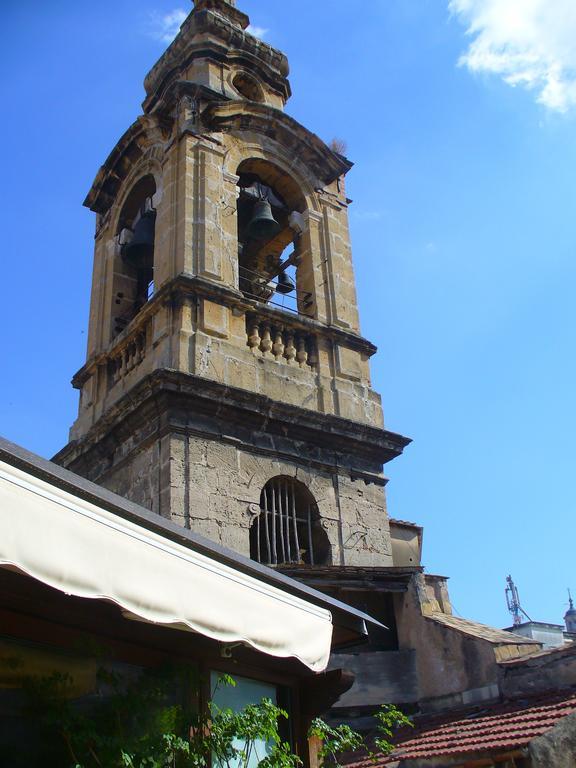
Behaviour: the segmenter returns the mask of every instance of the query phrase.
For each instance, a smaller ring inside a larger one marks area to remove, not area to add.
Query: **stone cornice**
[[[94,450],[101,451],[106,437],[121,426],[131,414],[151,403],[165,431],[178,431],[189,422],[188,414],[195,414],[204,426],[205,434],[220,439],[224,433],[219,425],[235,424],[245,435],[245,442],[258,441],[257,435],[264,435],[266,443],[276,454],[288,443],[294,447],[292,454],[305,464],[314,461],[316,448],[335,457],[334,470],[338,465],[337,456],[353,456],[355,461],[363,459],[382,464],[400,455],[411,440],[401,435],[376,427],[274,400],[267,396],[224,384],[192,374],[166,369],[158,369],[143,379],[126,395],[110,408],[83,438],[68,445],[54,458],[58,462],[73,462],[87,451]],[[234,442],[241,443],[237,437]]]
[[[207,129],[221,132],[242,131],[253,131],[273,138],[285,149],[297,156],[301,162],[307,165],[321,183],[328,184],[349,171],[353,164],[341,155],[333,151],[317,136],[288,115],[273,107],[263,104],[238,100],[214,102],[208,104],[202,113],[203,126]]]
[[[141,116],[130,126],[117,143],[99,170],[83,204],[91,210],[102,215],[106,213],[114,203],[123,182],[129,174],[144,158],[146,151],[154,145],[154,141],[168,140],[172,125],[171,120],[165,119],[160,115]]]

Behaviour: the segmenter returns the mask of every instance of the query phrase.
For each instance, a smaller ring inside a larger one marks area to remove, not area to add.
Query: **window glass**
[[[229,708],[236,712],[240,711],[249,704],[258,704],[264,697],[269,699],[277,705],[277,691],[276,686],[252,679],[234,676],[236,687],[218,684],[220,673],[212,670],[210,684],[213,702],[221,709]],[[255,768],[261,760],[269,754],[272,745],[262,740],[257,740],[254,745],[254,750],[250,757],[248,768]],[[245,744],[243,740],[235,739],[233,743],[235,748],[242,749]],[[235,763],[231,763],[229,768],[237,768],[240,764],[239,760]],[[218,762],[214,761],[215,768],[221,768]]]

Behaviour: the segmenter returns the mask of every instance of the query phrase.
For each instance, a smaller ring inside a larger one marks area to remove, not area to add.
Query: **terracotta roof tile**
[[[576,691],[526,701],[495,705],[478,713],[455,719],[435,720],[434,724],[421,722],[415,730],[404,730],[393,753],[374,761],[362,756],[347,764],[347,768],[377,768],[399,760],[436,758],[469,754],[482,755],[487,753],[511,751],[528,745],[530,741],[552,729],[560,719],[576,712]]]

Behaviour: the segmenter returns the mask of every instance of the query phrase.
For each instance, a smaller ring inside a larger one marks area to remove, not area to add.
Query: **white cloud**
[[[538,102],[553,110],[565,112],[576,106],[576,0],[449,0],[449,10],[467,25],[467,34],[473,39],[459,63],[474,72],[497,74],[509,85],[523,87],[536,93]]]
[[[188,15],[188,12],[180,8],[177,8],[163,15],[156,13],[152,14],[151,19],[151,35],[161,42],[170,44],[176,36],[181,25]]]
[[[263,39],[269,30],[261,27],[250,24],[247,28],[246,31],[252,35],[258,38]]]

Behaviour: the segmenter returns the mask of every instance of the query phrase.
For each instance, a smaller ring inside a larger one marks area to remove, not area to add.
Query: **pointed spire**
[[[573,598],[572,598],[570,589],[568,589],[569,601],[569,609],[565,612],[564,618],[566,629],[569,633],[576,633],[576,611],[574,608]]]

